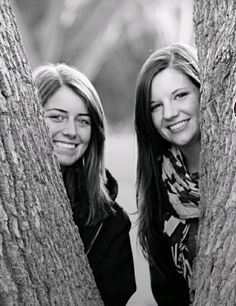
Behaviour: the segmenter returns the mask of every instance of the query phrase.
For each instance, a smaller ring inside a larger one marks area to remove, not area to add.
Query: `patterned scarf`
[[[163,157],[162,172],[162,178],[167,191],[170,204],[171,204],[178,216],[177,217],[169,213],[167,213],[164,219],[164,233],[167,234],[170,239],[172,255],[178,272],[183,275],[188,283],[189,288],[191,288],[191,275],[192,273],[188,248],[187,243],[188,234],[190,229],[190,219],[195,218],[199,218],[199,210],[198,206],[199,202],[199,188],[198,184],[199,178],[197,173],[190,176],[186,168],[180,151],[176,148],[172,146]]]

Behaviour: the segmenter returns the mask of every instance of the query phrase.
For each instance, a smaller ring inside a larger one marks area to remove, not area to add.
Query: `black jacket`
[[[167,237],[163,232],[164,221],[158,220],[160,205],[163,212],[161,215],[168,212],[174,215],[176,214],[171,204],[169,203],[166,191],[161,181],[159,182],[158,191],[155,184],[153,182],[153,190],[161,195],[161,199],[160,201],[155,193],[154,193],[152,214],[157,217],[152,218],[152,239],[149,239],[148,245],[150,277],[151,279],[151,287],[153,295],[158,305],[159,306],[189,306],[190,301],[188,285],[182,274],[178,273],[172,257],[170,243]],[[159,173],[161,173],[160,169]]]
[[[150,247],[150,253],[153,259],[149,260],[149,264],[151,280],[151,286],[153,295],[159,306],[189,306],[190,303],[189,290],[187,282],[182,275],[177,272],[172,256],[170,247],[165,236],[160,234],[158,239],[156,239],[155,244]],[[198,218],[189,219],[190,227],[189,233],[187,237],[187,241],[189,253],[189,259],[191,265],[196,255],[196,242],[195,238],[197,234],[198,226]]]
[[[95,278],[96,284],[105,306],[124,306],[128,301],[136,289],[134,269],[133,259],[129,234],[131,223],[127,214],[115,201],[113,208],[116,213],[111,213],[106,219],[95,225],[85,226],[85,218],[81,218],[81,211],[79,205],[72,206],[74,222],[78,226],[81,238],[84,244],[85,250],[86,253]],[[113,199],[115,199],[118,190],[117,183],[108,171],[107,173],[108,179],[107,187]]]
[[[155,246],[152,246],[150,252],[154,258],[149,260],[149,265],[151,280],[151,287],[153,295],[159,306],[189,306],[189,291],[187,283],[183,276],[177,272],[172,257],[170,248],[166,241],[162,240],[163,241],[156,241]]]

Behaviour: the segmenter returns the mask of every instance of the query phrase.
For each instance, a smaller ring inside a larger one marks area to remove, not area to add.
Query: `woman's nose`
[[[76,125],[74,121],[75,120],[69,120],[67,121],[66,121],[64,126],[63,129],[63,134],[66,136],[71,137],[75,137],[77,134],[77,130]]]
[[[178,115],[178,111],[176,105],[175,107],[174,103],[168,102],[164,104],[164,106],[163,115],[164,119],[169,120],[177,116]]]

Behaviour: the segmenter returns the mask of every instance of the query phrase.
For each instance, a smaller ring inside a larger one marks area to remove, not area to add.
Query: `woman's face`
[[[166,68],[166,69],[157,74],[153,79],[151,86],[151,114],[154,125],[160,135],[169,142],[179,147],[187,147],[199,142],[200,138],[199,117],[199,90],[185,74],[173,68]]]
[[[83,156],[88,147],[91,136],[91,119],[83,99],[73,92],[73,90],[63,85],[45,104],[44,107],[45,111],[46,123],[48,124],[51,134],[55,153],[61,165],[68,166],[73,164]]]

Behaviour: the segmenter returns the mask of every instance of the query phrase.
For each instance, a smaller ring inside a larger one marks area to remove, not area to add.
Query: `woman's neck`
[[[199,171],[199,167],[200,153],[201,148],[200,141],[198,143],[197,141],[194,145],[186,147],[181,147],[179,148],[183,155],[186,167],[189,173],[191,174]]]

